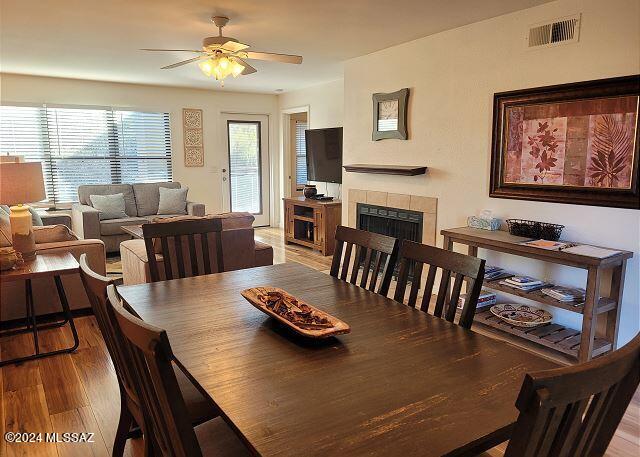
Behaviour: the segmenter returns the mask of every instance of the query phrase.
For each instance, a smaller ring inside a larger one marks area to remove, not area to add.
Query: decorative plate
[[[552,320],[552,314],[541,308],[529,305],[509,304],[496,304],[490,308],[491,313],[511,325],[523,327],[535,327],[544,324],[550,323]]]
[[[284,324],[301,335],[312,338],[323,338],[351,332],[350,326],[341,320],[330,315],[278,288],[266,286],[247,289],[242,291],[241,295],[255,307]]]

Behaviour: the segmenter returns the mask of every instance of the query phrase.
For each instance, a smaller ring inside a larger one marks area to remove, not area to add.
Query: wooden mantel
[[[385,174],[409,176],[424,175],[428,168],[425,166],[411,166],[389,165],[359,164],[352,164],[350,165],[344,165],[343,168],[348,172],[362,173],[379,174]]]

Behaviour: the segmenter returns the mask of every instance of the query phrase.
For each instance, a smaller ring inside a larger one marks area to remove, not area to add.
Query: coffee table
[[[26,327],[20,329],[1,332],[0,337],[29,332],[33,333],[34,349],[34,354],[7,360],[0,360],[0,367],[5,365],[18,363],[41,358],[57,354],[72,352],[79,346],[79,339],[61,279],[63,275],[75,274],[79,273],[79,264],[70,253],[51,253],[37,254],[34,260],[26,261],[20,266],[14,269],[0,272],[0,283],[15,281],[25,281]],[[53,278],[61,304],[65,320],[38,325],[36,321],[35,309],[33,300],[32,279],[37,278]],[[49,328],[60,327],[69,323],[74,341],[72,347],[51,351],[41,352],[38,339],[38,331]]]
[[[127,226],[121,226],[121,228],[124,232],[129,234],[135,238],[137,239],[141,239],[143,238],[143,234],[142,225],[129,225]]]

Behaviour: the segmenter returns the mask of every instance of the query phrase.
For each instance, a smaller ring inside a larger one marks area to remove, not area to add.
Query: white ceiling
[[[124,82],[220,89],[218,83],[202,75],[195,63],[171,70],[159,70],[162,66],[189,58],[193,54],[173,52],[164,54],[139,51],[139,48],[199,49],[203,37],[217,35],[217,30],[208,19],[214,14],[230,16],[231,20],[224,33],[252,46],[252,50],[303,55],[305,61],[300,66],[267,62],[251,61],[259,73],[226,81],[224,90],[262,92],[272,92],[277,89],[292,90],[340,78],[342,74],[342,61],[445,30],[545,3],[550,0],[328,0],[101,0],[0,0],[0,68],[1,72]]]

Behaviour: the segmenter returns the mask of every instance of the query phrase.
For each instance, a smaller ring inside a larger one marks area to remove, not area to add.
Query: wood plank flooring
[[[56,356],[0,369],[0,456],[56,456],[60,457],[77,456],[110,456],[119,414],[119,394],[114,370],[93,316],[76,319],[80,337],[80,346],[75,353]],[[331,259],[303,247],[292,245],[284,246],[282,230],[273,228],[256,229],[256,239],[272,245],[274,249],[274,263],[298,262],[324,272],[329,272]],[[640,391],[635,396],[606,454],[613,457],[634,457],[640,455]],[[5,431],[18,432],[94,432],[94,443],[78,444],[46,443],[24,444],[7,444],[3,438]],[[27,353],[31,348],[29,335],[18,335],[0,339],[0,349],[3,359]],[[62,347],[69,344],[70,334],[69,330],[51,329],[42,333],[41,340],[46,349]],[[140,439],[129,440],[124,455],[135,457],[144,455]],[[495,457],[503,455],[505,444],[490,450],[487,454]]]

